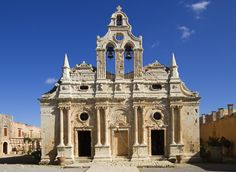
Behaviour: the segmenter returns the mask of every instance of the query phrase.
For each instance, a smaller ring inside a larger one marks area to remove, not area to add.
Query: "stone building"
[[[198,158],[199,146],[199,97],[197,93],[190,91],[179,77],[178,67],[173,53],[171,64],[168,68],[157,61],[143,67],[143,59],[142,36],[136,37],[131,32],[132,28],[126,15],[119,5],[116,12],[112,14],[107,33],[103,37],[97,36],[96,58],[97,66],[95,67],[84,62],[72,68],[69,65],[67,55],[65,55],[64,64],[62,68],[62,76],[53,89],[46,93],[40,98],[41,118],[42,140],[42,163],[52,162],[58,157],[64,156],[67,161],[79,161],[85,159],[96,161],[105,161],[127,159],[132,161],[141,160],[174,158],[177,155],[183,155],[186,160]],[[115,59],[115,73],[109,72],[107,66],[110,59]],[[128,60],[133,62],[133,71],[125,74],[125,67]]]
[[[26,124],[21,123],[13,121],[13,116],[9,115],[0,114],[0,157],[4,155],[13,154],[22,154],[35,150],[40,147],[40,143],[41,133],[40,128]]]
[[[218,109],[218,111],[212,111],[211,114],[203,114],[200,118],[200,137],[203,145],[207,145],[207,140],[208,142],[209,137],[219,138],[223,137],[232,142],[234,146],[231,149],[229,156],[232,156],[236,158],[236,134],[231,131],[236,131],[236,109],[233,108],[233,104],[228,104],[228,108],[227,109],[221,108]]]

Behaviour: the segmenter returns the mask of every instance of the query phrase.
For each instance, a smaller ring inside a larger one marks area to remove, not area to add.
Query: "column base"
[[[184,145],[182,144],[177,144],[173,143],[175,144],[170,144],[170,152],[169,157],[173,157],[171,158],[176,157],[176,155],[183,155],[183,149]]]
[[[93,162],[104,161],[111,161],[111,155],[110,146],[106,145],[95,145],[95,153],[94,157]]]
[[[143,145],[133,145],[133,152],[131,160],[132,161],[148,160],[149,159],[147,145],[141,144]]]

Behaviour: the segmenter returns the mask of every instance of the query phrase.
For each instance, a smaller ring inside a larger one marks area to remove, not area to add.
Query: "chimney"
[[[233,104],[228,104],[228,115],[234,114],[233,113]]]
[[[216,111],[212,111],[212,116],[213,122],[216,121],[217,117],[216,115]]]
[[[219,119],[223,118],[224,114],[224,108],[218,108],[219,114]]]

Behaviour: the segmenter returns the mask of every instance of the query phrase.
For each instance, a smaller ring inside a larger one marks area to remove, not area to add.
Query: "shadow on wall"
[[[21,155],[23,156],[19,156],[5,157],[1,157],[0,160],[0,164],[37,164],[40,162],[32,157],[34,156],[28,155]]]

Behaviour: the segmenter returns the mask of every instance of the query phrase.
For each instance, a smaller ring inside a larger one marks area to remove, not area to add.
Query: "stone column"
[[[115,65],[116,71],[115,69],[116,79],[123,79],[124,77],[124,49],[120,48],[116,48],[115,51]]]
[[[97,53],[97,78],[100,79],[106,79],[106,53],[105,55],[106,51],[107,50],[100,48],[98,48],[96,49]]]
[[[178,143],[181,144],[182,144],[182,121],[181,117],[182,119],[181,110],[182,106],[178,106],[178,110],[179,122],[179,133],[178,140],[179,138]]]
[[[133,48],[134,56],[134,78],[140,78],[142,75],[142,53],[143,49],[141,48],[135,48],[134,50]]]
[[[134,108],[134,146],[140,145],[138,143],[138,119],[137,112],[138,108],[136,105]]]
[[[95,146],[101,146],[101,133],[100,118],[100,109],[101,108],[97,107],[97,145]]]
[[[105,131],[104,138],[105,136],[104,140],[104,144],[105,146],[109,146],[108,137],[109,137],[108,130],[108,124],[107,115],[107,111],[108,107],[105,107],[104,110],[104,125]]]
[[[65,108],[61,107],[60,108],[60,132],[59,130],[60,134],[60,141],[59,146],[64,146],[64,137],[63,139],[64,133],[63,118],[64,113],[63,115],[63,109]]]
[[[68,131],[67,135],[68,137],[68,141],[67,146],[72,146],[71,141],[71,118],[70,107],[68,107],[66,108],[67,112],[67,122],[68,130],[66,131]]]
[[[174,110],[175,110],[174,106],[171,106],[171,144],[175,144],[175,132],[174,127],[175,129],[174,124]]]
[[[144,107],[141,107],[141,110],[142,114],[141,112],[142,116],[142,143],[140,144],[145,145],[146,145],[146,136],[145,123],[145,117],[143,111],[144,113]]]

